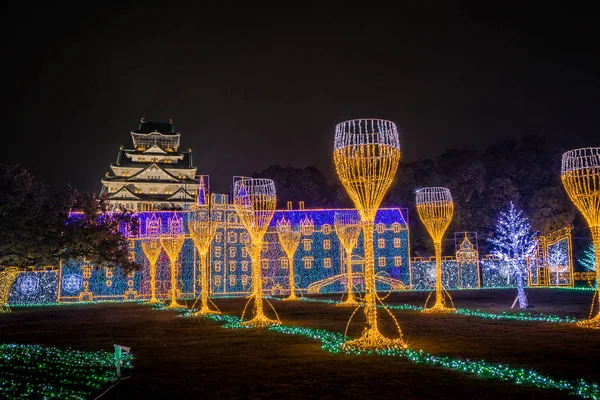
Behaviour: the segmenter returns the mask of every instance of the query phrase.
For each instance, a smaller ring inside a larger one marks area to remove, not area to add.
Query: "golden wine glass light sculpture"
[[[289,278],[290,292],[289,296],[283,299],[288,301],[297,300],[295,288],[295,284],[294,255],[300,242],[301,234],[300,230],[294,230],[290,222],[283,217],[277,224],[278,237],[281,245],[288,258]]]
[[[596,266],[600,265],[600,147],[574,149],[563,154],[562,159],[561,179],[564,187],[571,200],[583,215],[587,222],[592,234],[593,245],[595,250],[595,260]],[[597,289],[594,294],[589,319],[578,322],[580,327],[600,328],[600,309],[594,316],[595,302],[599,296],[600,285],[597,284]],[[598,267],[596,278],[598,284]]]
[[[348,211],[346,212],[335,212],[334,217],[334,227],[339,240],[345,252],[346,258],[347,282],[347,299],[338,305],[356,306],[358,303],[354,297],[353,288],[352,254],[352,252],[356,246],[361,229],[360,219],[359,218],[358,213]]]
[[[4,270],[0,272],[0,313],[7,313],[12,312],[8,304],[8,299],[10,292],[10,290],[19,273],[19,269],[16,267],[9,267]]]
[[[452,219],[453,211],[454,207],[452,197],[449,189],[442,187],[429,187],[418,190],[416,194],[416,205],[419,216],[433,240],[434,244],[436,261],[436,277],[435,304],[430,308],[426,308],[431,294],[427,298],[424,312],[437,313],[447,313],[455,311],[453,307],[447,307],[444,295],[446,295],[452,304],[451,298],[447,291],[443,288],[442,279],[442,238]]]
[[[263,239],[273,216],[276,205],[276,195],[274,182],[270,179],[254,178],[242,178],[234,183],[234,207],[242,223],[250,235],[250,243],[245,244],[250,251],[252,267],[252,277],[253,287],[251,296],[242,313],[243,319],[248,304],[254,299],[254,317],[242,324],[253,327],[262,327],[280,323],[279,317],[270,302],[266,301],[272,308],[276,316],[275,320],[269,318],[264,314],[262,284],[262,277],[260,259],[263,243]]]
[[[334,149],[334,161],[337,173],[349,196],[354,203],[361,218],[364,238],[364,277],[366,290],[364,308],[367,324],[361,337],[353,340],[347,340],[343,345],[344,349],[362,350],[407,347],[398,324],[391,312],[384,305],[384,309],[392,317],[400,336],[395,339],[386,338],[378,329],[377,302],[383,303],[376,293],[373,240],[375,216],[386,192],[389,188],[397,170],[401,154],[397,129],[395,124],[389,121],[373,119],[361,119],[342,122],[336,126]],[[346,334],[351,321],[359,306],[351,316],[346,329]]]
[[[165,308],[182,308],[183,306],[177,302],[176,286],[177,280],[177,266],[176,262],[185,240],[182,218],[175,213],[172,218],[168,218],[168,233],[161,235],[160,240],[163,247],[170,261],[171,283],[171,303]]]
[[[191,238],[196,246],[200,260],[201,292],[200,302],[201,300],[200,310],[190,315],[195,316],[201,316],[209,314],[220,314],[220,311],[211,310],[209,306],[209,301],[214,305],[209,298],[209,284],[207,258],[211,244],[216,232],[216,222],[212,217],[212,211],[209,204],[197,204],[192,208],[191,217],[188,221],[188,230]]]
[[[150,282],[151,296],[149,303],[157,303],[161,302],[156,298],[156,264],[159,256],[162,250],[162,245],[160,239],[160,231],[161,219],[157,218],[154,212],[151,217],[146,222],[146,234],[141,241],[141,246],[144,253],[149,262]]]

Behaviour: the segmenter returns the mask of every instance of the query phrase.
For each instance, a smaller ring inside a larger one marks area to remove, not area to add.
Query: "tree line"
[[[129,246],[124,227],[131,233],[137,232],[137,220],[129,213],[108,213],[106,198],[97,195],[81,193],[67,185],[53,192],[20,165],[0,165],[0,269],[4,266],[56,266],[62,261],[73,260],[87,262],[96,267],[122,267],[124,271],[141,268],[139,264],[129,258]]]
[[[395,180],[382,203],[382,207],[394,207],[407,208],[413,255],[428,256],[432,254],[432,243],[417,215],[415,205],[415,190],[430,186],[443,186],[450,189],[455,203],[454,217],[446,235],[445,254],[454,254],[453,233],[465,231],[477,232],[480,255],[490,251],[488,240],[492,235],[498,213],[512,201],[531,221],[532,229],[543,235],[567,225],[574,226],[574,236],[590,236],[581,217],[569,200],[560,180],[561,158],[563,153],[570,149],[556,141],[542,136],[526,136],[519,139],[505,140],[489,146],[483,151],[464,149],[447,151],[437,157],[409,162],[401,162]],[[296,205],[298,201],[304,201],[307,208],[318,207],[353,207],[339,181],[329,183],[323,172],[313,166],[302,168],[275,165],[252,175],[256,177],[267,177],[274,180],[278,195],[278,207],[283,208],[289,200]],[[581,251],[588,243],[577,246],[575,241],[576,251]]]

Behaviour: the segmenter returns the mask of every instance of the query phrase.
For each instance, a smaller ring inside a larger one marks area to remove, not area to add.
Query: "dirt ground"
[[[114,343],[131,347],[135,358],[131,378],[123,381],[108,392],[102,399],[195,398],[219,399],[242,398],[406,398],[412,399],[505,398],[568,398],[566,393],[537,389],[473,376],[436,367],[413,363],[400,357],[362,356],[331,354],[322,350],[319,343],[303,337],[279,334],[261,329],[234,330],[221,328],[217,323],[203,319],[177,318],[174,311],[155,311],[149,306],[137,304],[99,304],[29,308],[18,308],[0,317],[0,343],[32,343],[65,348],[111,351]],[[430,315],[412,311],[394,311],[410,347],[434,354],[509,364],[515,367],[533,368],[552,377],[573,380],[580,378],[600,383],[600,370],[595,362],[600,356],[600,330],[585,330],[570,324],[489,320],[458,315]],[[352,309],[322,303],[273,301],[283,324],[312,327],[343,332]],[[542,289],[529,290],[530,301],[535,307],[530,312],[583,318],[587,315],[593,292]],[[508,311],[515,295],[515,290],[479,290],[452,292],[456,307],[498,312]],[[385,303],[422,305],[428,293],[424,292],[393,293]],[[223,312],[239,316],[244,305],[245,299],[214,299]],[[349,334],[356,335],[362,328],[362,313],[358,312]],[[382,331],[391,332],[391,324],[382,320]]]

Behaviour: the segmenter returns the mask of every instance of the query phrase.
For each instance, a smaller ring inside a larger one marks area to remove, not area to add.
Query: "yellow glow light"
[[[400,327],[388,308],[383,307],[395,322],[400,338],[390,339],[382,335],[378,329],[377,312],[377,302],[383,303],[376,293],[373,239],[375,216],[383,198],[390,186],[396,173],[401,155],[397,129],[393,122],[374,119],[362,119],[343,122],[336,126],[334,149],[334,162],[338,176],[359,213],[361,218],[364,238],[364,276],[366,293],[364,308],[367,324],[361,337],[344,342],[343,348],[360,350],[407,347],[403,340]],[[353,313],[348,322],[347,331],[352,319]]]
[[[346,253],[347,287],[347,299],[343,302],[339,303],[339,305],[343,305],[356,306],[358,302],[356,300],[353,291],[352,251],[356,246],[361,229],[359,218],[350,212],[336,212],[334,215],[334,227],[339,240]]]
[[[446,307],[445,294],[452,303],[450,295],[443,287],[442,280],[442,250],[441,245],[443,236],[451,221],[454,207],[452,198],[449,189],[441,187],[431,187],[418,190],[416,196],[416,205],[419,216],[434,242],[436,262],[436,278],[435,303],[431,308],[427,308],[427,304],[431,295],[431,293],[426,300],[424,312],[435,313],[442,313],[455,312],[454,307]]]
[[[263,239],[273,216],[276,205],[276,195],[274,182],[270,179],[250,178],[242,178],[234,183],[234,207],[242,223],[250,235],[250,242],[245,244],[251,256],[252,268],[252,294],[242,313],[243,319],[248,304],[254,299],[254,317],[243,324],[253,327],[262,327],[280,323],[279,317],[270,302],[265,299],[274,311],[276,318],[275,320],[269,318],[264,314],[262,284],[262,275],[260,261],[261,252],[263,247]]]
[[[286,220],[284,216],[277,224],[278,237],[281,245],[288,258],[290,295],[283,300],[297,300],[295,288],[294,255],[300,242],[301,234],[300,230],[296,230],[292,229],[291,222]]]
[[[596,266],[600,265],[600,147],[571,150],[563,154],[562,160],[561,179],[564,187],[571,200],[583,215],[587,222],[592,234],[592,238],[595,251],[595,262]],[[589,319],[579,322],[578,325],[583,327],[600,328],[600,306],[594,317],[595,302],[599,295],[600,285],[597,285],[598,289],[594,294]]]
[[[168,220],[169,229],[168,233],[161,235],[160,240],[163,247],[170,261],[171,283],[171,303],[165,308],[180,308],[184,306],[178,303],[177,302],[176,284],[177,280],[177,266],[176,262],[185,240],[183,228],[183,223],[181,218],[174,214],[173,217]]]
[[[142,250],[149,262],[150,281],[151,289],[151,297],[148,303],[157,303],[161,302],[156,297],[156,264],[159,256],[162,250],[162,245],[160,239],[160,228],[161,220],[154,214],[146,221],[146,235],[142,238],[141,243]]]
[[[12,312],[8,304],[8,299],[10,292],[12,286],[17,277],[19,270],[17,267],[9,267],[4,270],[0,272],[0,313],[7,313]]]
[[[201,289],[201,305],[199,311],[190,315],[195,316],[202,316],[208,314],[219,314],[221,312],[209,309],[209,301],[216,307],[209,298],[209,285],[208,274],[207,257],[211,244],[216,232],[216,223],[213,219],[212,214],[212,210],[209,204],[196,204],[192,210],[192,214],[188,224],[188,228],[190,236],[198,250],[200,261]]]

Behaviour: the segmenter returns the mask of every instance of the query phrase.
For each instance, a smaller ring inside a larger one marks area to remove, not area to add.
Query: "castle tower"
[[[165,122],[150,122],[142,118],[137,130],[131,132],[133,148],[129,149],[121,148],[118,153],[116,162],[110,165],[110,169],[102,180],[102,193],[108,195],[109,207],[113,210],[143,211],[152,210],[181,210],[194,202],[199,188],[199,179],[196,175],[197,168],[193,166],[191,149],[180,151],[180,133],[175,132],[173,121]]]

